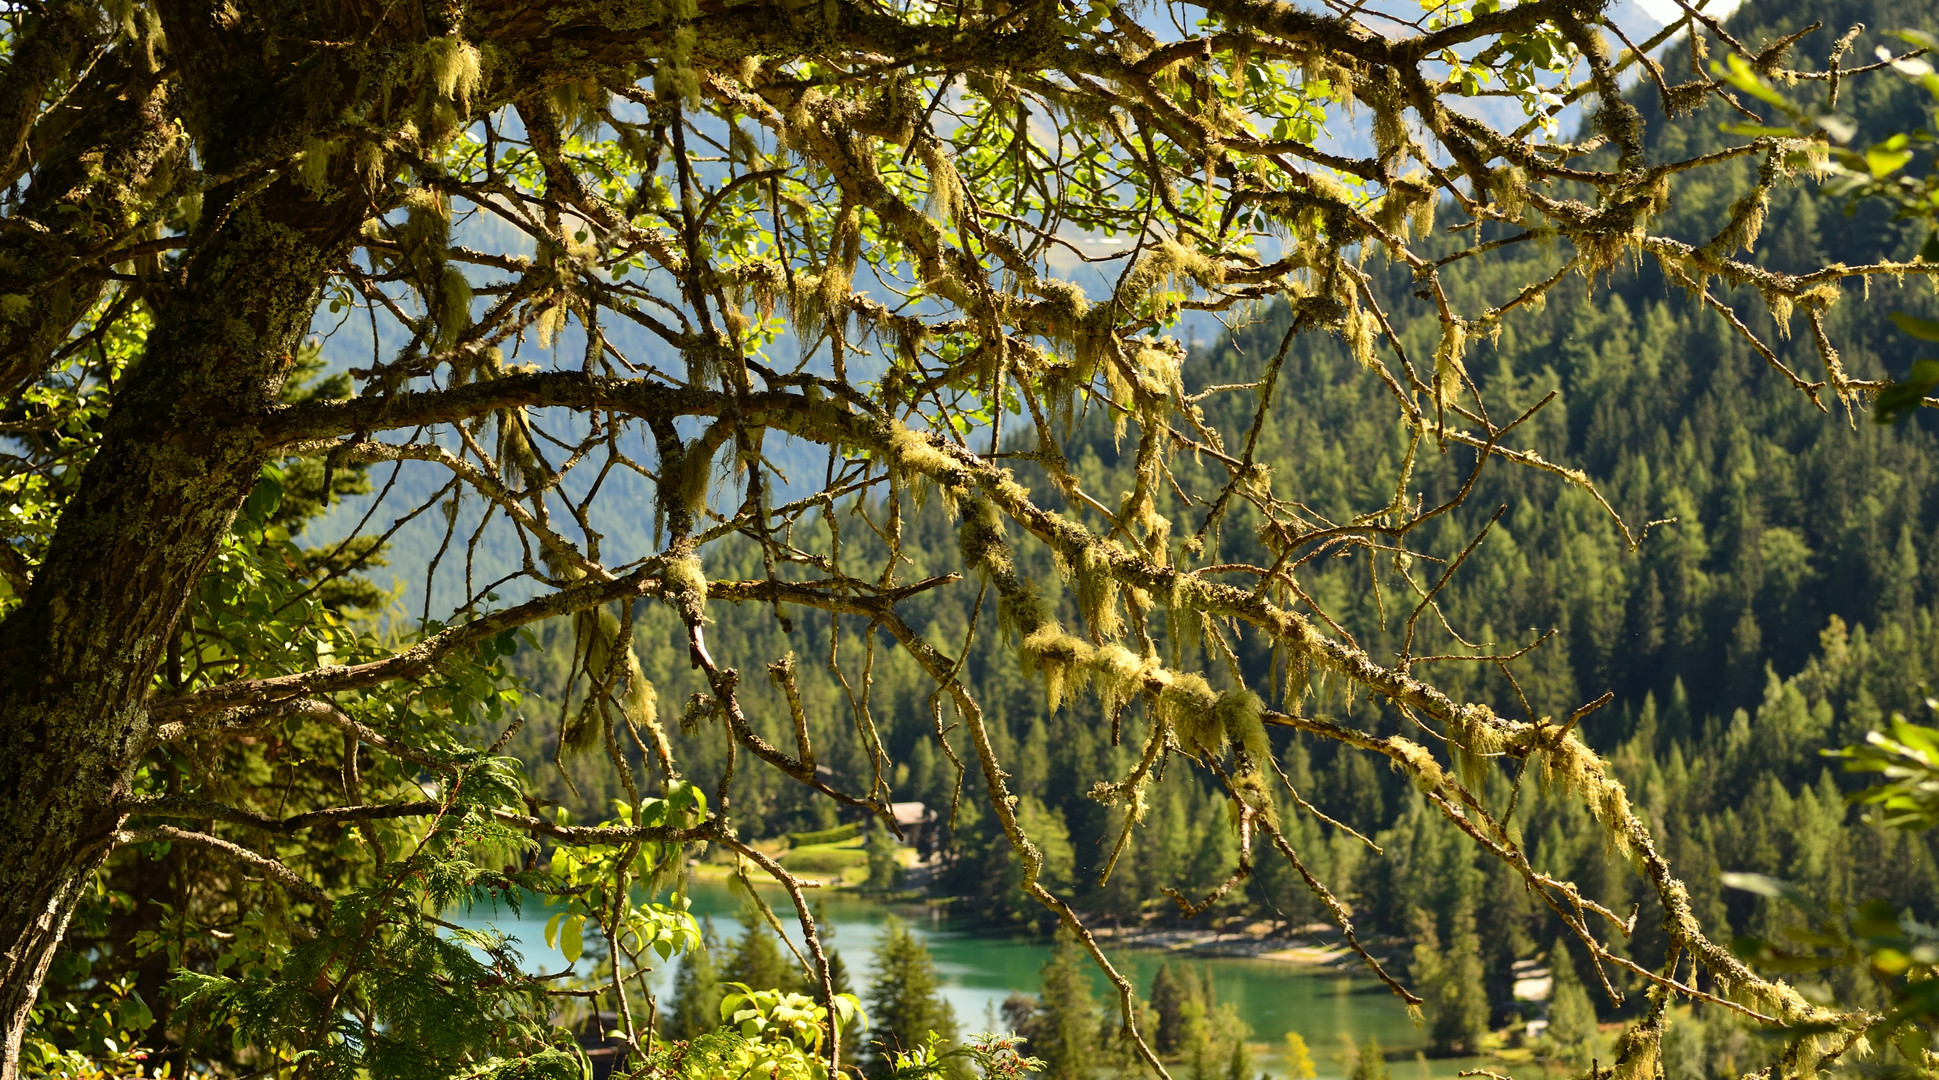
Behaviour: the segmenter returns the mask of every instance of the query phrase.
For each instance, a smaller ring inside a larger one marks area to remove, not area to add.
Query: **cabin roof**
[[[919,825],[929,821],[930,815],[925,804],[919,801],[893,802],[890,807],[894,820],[898,826]]]

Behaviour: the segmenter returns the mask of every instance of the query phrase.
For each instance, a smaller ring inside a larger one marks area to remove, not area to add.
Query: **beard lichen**
[[[668,559],[661,575],[662,600],[675,610],[688,625],[697,625],[704,620],[708,593],[708,583],[698,556],[690,554]]]
[[[1021,663],[1026,674],[1040,674],[1045,684],[1046,708],[1054,713],[1067,696],[1080,691],[1088,679],[1093,650],[1089,643],[1068,633],[1055,621],[1046,621],[1024,637],[1019,650]]]
[[[1120,585],[1112,570],[1111,553],[1103,549],[1104,541],[1083,550],[1076,565],[1072,569],[1080,613],[1096,639],[1102,641],[1114,640],[1122,634],[1123,626],[1119,606]]]
[[[578,709],[568,714],[561,726],[559,748],[561,756],[577,755],[593,748],[604,733],[603,715],[614,698],[615,680],[624,690],[617,698],[623,717],[638,730],[653,731],[658,742],[664,743],[657,715],[657,690],[644,674],[640,661],[628,643],[615,666],[615,650],[619,649],[622,627],[618,615],[607,606],[579,611],[572,618],[574,655],[570,678],[586,677],[590,690]]]
[[[1255,770],[1271,758],[1271,748],[1263,722],[1264,706],[1259,696],[1246,688],[1226,690],[1219,695],[1214,708],[1215,715],[1226,740],[1244,752],[1249,761],[1249,767]]]
[[[1004,536],[1003,515],[989,499],[977,497],[970,500],[958,530],[958,547],[966,569],[986,580],[994,575],[1007,577],[1014,574],[1014,566],[1009,546]]]

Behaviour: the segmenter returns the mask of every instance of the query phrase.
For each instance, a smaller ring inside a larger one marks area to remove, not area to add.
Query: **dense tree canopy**
[[[1417,13],[1241,0],[1165,4],[764,2],[183,3],[26,4],[7,10],[0,88],[0,379],[7,391],[0,685],[0,1011],[10,1080],[64,934],[116,936],[142,959],[129,976],[173,1003],[179,1057],[250,1071],[394,1076],[568,1070],[550,988],[493,936],[452,929],[439,916],[467,898],[552,896],[568,957],[597,956],[596,1003],[640,1052],[655,1040],[637,976],[701,937],[682,905],[644,902],[704,843],[785,884],[801,926],[805,987],[746,987],[721,999],[759,1060],[839,1069],[845,1016],[803,881],[747,842],[738,772],[767,769],[816,803],[893,821],[901,753],[940,755],[957,775],[948,817],[993,819],[1012,887],[1058,920],[1116,987],[1124,1040],[1161,1075],[1134,994],[1072,907],[1079,867],[1063,812],[1024,786],[1043,761],[1009,752],[979,702],[992,656],[1052,714],[1083,708],[1111,767],[1074,779],[1116,839],[1086,878],[1105,890],[1146,815],[1186,782],[1217,795],[1193,814],[1233,837],[1203,890],[1141,880],[1189,913],[1210,908],[1269,861],[1404,999],[1421,1000],[1368,954],[1302,838],[1316,828],[1268,728],[1390,763],[1419,793],[1414,827],[1478,846],[1567,928],[1588,985],[1647,990],[1616,1068],[1649,1074],[1674,1000],[1699,999],[1768,1025],[1802,1025],[1778,1064],[1801,1076],[1851,1049],[1877,1017],[1816,1006],[1716,943],[1645,818],[1579,727],[1608,698],[1555,678],[1532,700],[1516,678],[1542,641],[1460,624],[1461,570],[1500,518],[1461,510],[1503,472],[1551,476],[1584,502],[1579,526],[1633,550],[1665,507],[1647,483],[1614,500],[1563,454],[1596,445],[1601,417],[1548,442],[1543,372],[1484,373],[1483,346],[1536,331],[1543,306],[1648,268],[1799,402],[1851,416],[1896,373],[1839,338],[1860,289],[1933,270],[1890,243],[1858,262],[1804,250],[1753,258],[1767,216],[1849,131],[1772,116],[1773,81],[1821,92],[1826,115],[1880,66],[1843,29],[1745,42],[1698,9],[1642,42],[1585,0],[1451,0]],[[1512,819],[1530,769],[1628,859],[1653,926],[1555,873]],[[1287,375],[1338,358],[1369,455],[1276,475]],[[597,768],[619,808],[604,825],[575,824],[506,750],[541,726],[566,777]],[[392,610],[367,573],[415,517],[440,523],[441,543],[417,566],[421,611]],[[875,675],[900,665],[922,677],[929,739],[891,748],[875,719]],[[544,716],[523,707],[509,660],[542,623],[566,659]],[[1202,373],[1169,330],[1188,310],[1250,325]],[[670,631],[695,691],[663,695],[634,645]],[[438,477],[395,524],[332,503]],[[830,768],[813,734],[832,709],[849,725],[850,768]],[[130,876],[154,895],[107,891],[110,857],[168,868]],[[329,374],[314,331],[370,350]],[[960,595],[966,621],[912,619],[935,595]],[[1461,1046],[1482,1018],[1448,1016],[1445,1041]],[[1777,567],[1791,551],[1768,532],[1753,545]],[[1702,144],[1664,134],[1697,113]],[[1472,912],[1435,932],[1473,940]],[[1355,636],[1370,607],[1392,633]],[[1448,968],[1450,1002],[1477,973]],[[1652,60],[1678,31],[1698,44]],[[1685,194],[1709,212],[1665,217]]]

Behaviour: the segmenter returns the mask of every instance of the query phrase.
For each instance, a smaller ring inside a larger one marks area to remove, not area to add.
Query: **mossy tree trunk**
[[[342,262],[372,202],[347,176],[320,197],[286,174],[265,184],[261,174],[208,191],[200,224],[179,265],[145,297],[156,317],[144,355],[126,372],[96,451],[19,606],[0,626],[0,822],[0,1022],[5,1024],[0,1080],[16,1076],[19,1045],[40,984],[82,891],[125,816],[117,807],[150,736],[146,698],[191,591],[223,541],[267,458],[258,423],[274,406],[327,274]],[[249,172],[245,154],[265,133],[289,122],[271,119],[283,94],[251,34],[224,41],[205,19],[168,29],[172,49],[187,58],[186,94],[169,104],[184,119],[207,173]]]
[[[387,46],[382,4],[269,4],[244,17],[164,0],[146,46],[116,49],[109,60],[125,72],[100,82],[98,121],[47,147],[22,209],[46,203],[50,220],[97,222],[95,232],[166,220],[179,199],[203,184],[200,216],[174,266],[145,262],[140,297],[154,315],[144,354],[122,375],[97,446],[20,603],[0,628],[0,927],[0,1080],[13,1080],[28,1015],[79,896],[126,815],[118,808],[150,739],[147,707],[157,671],[198,579],[218,551],[268,457],[259,423],[274,408],[327,276],[342,263],[375,204],[381,169],[356,174],[343,154],[313,188],[294,176],[286,156],[379,89],[360,75]],[[29,358],[67,336],[88,299],[84,296],[32,309],[5,354]],[[20,49],[70,48],[65,36],[113,34],[83,4],[44,19]],[[305,58],[278,43],[362,36],[365,47]],[[0,362],[10,390],[19,376]]]

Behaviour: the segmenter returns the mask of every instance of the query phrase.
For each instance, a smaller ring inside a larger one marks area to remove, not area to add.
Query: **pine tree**
[[[840,953],[836,950],[831,949],[826,952],[831,987],[833,994],[853,993],[852,982]]]
[[[1195,996],[1185,1001],[1180,1011],[1177,1054],[1181,1062],[1188,1066],[1194,1080],[1211,1080],[1211,1073],[1219,1063],[1211,1030],[1213,1019],[1205,999],[1201,996]]]
[[[852,981],[840,952],[831,948],[826,952],[831,990],[835,995],[855,993]],[[857,1061],[862,1047],[863,1028],[858,1024],[852,1023],[842,1031],[841,1060],[851,1063]],[[832,925],[817,909],[817,922]]]
[[[1213,1080],[1229,1063],[1232,1039],[1244,1040],[1250,1034],[1233,1007],[1219,1005],[1210,971],[1164,963],[1154,977],[1151,1008],[1155,1016],[1154,1048],[1161,1056],[1172,1057],[1184,1063],[1198,1080]]]
[[[1029,1053],[1046,1061],[1045,1075],[1056,1080],[1085,1080],[1095,1068],[1100,1014],[1093,995],[1090,960],[1067,927],[1059,927],[1050,959],[1042,967],[1042,991],[1030,1031]]]
[[[1249,1045],[1245,1038],[1236,1038],[1232,1040],[1224,1072],[1220,1080],[1253,1080],[1253,1063]]]
[[[124,974],[157,988],[177,958],[146,951],[158,927],[196,938],[178,961],[207,986],[303,1001],[302,957],[344,900],[410,890],[391,942],[436,942],[425,915],[504,882],[497,866],[390,859],[421,822],[498,821],[507,832],[480,841],[490,863],[529,841],[569,851],[594,836],[526,818],[550,781],[452,765],[451,753],[501,743],[518,627],[567,614],[553,640],[578,665],[543,692],[554,703],[623,700],[625,727],[656,741],[654,768],[711,784],[736,742],[658,724],[649,667],[668,701],[692,699],[715,715],[775,706],[758,680],[733,681],[789,621],[776,598],[765,613],[710,600],[776,550],[746,536],[846,553],[786,603],[822,628],[864,596],[954,631],[973,592],[995,586],[1035,644],[1014,656],[991,632],[946,676],[996,682],[967,688],[993,702],[965,816],[986,830],[963,865],[988,873],[990,911],[1042,918],[1001,873],[1018,862],[988,803],[1009,771],[1017,813],[1045,855],[1045,882],[1071,881],[1108,815],[1079,794],[1126,765],[1077,771],[1066,758],[1103,744],[1096,696],[1071,695],[1124,658],[1101,647],[1121,626],[1122,600],[1145,640],[1152,566],[1111,544],[1159,550],[1173,523],[1133,497],[1112,541],[1093,531],[1060,452],[1038,460],[1031,504],[1006,487],[999,439],[987,455],[964,449],[960,433],[1001,412],[1008,391],[1054,392],[1050,412],[1091,417],[1066,426],[1087,489],[1173,492],[1188,507],[1228,484],[1224,463],[1113,453],[1102,416],[1166,431],[1186,388],[1204,388],[1202,435],[1235,445],[1255,406],[1212,385],[1281,386],[1249,485],[1262,529],[1216,531],[1198,566],[1251,564],[1307,544],[1302,499],[1336,521],[1373,521],[1391,481],[1392,426],[1374,417],[1370,394],[1385,394],[1361,338],[1376,292],[1410,341],[1448,331],[1434,415],[1445,390],[1527,404],[1551,381],[1571,402],[1516,435],[1555,460],[1578,463],[1630,512],[1663,508],[1681,519],[1635,558],[1580,512],[1583,494],[1515,468],[1489,468],[1488,501],[1498,491],[1518,504],[1513,542],[1504,530],[1437,595],[1449,618],[1410,644],[1441,649],[1443,630],[1540,623],[1558,628],[1553,644],[1519,667],[1530,714],[1562,715],[1610,683],[1608,722],[1648,689],[1698,688],[1699,701],[1669,710],[1660,744],[1675,849],[1703,920],[1725,926],[1721,868],[1784,873],[1793,865],[1919,906],[1922,919],[1939,887],[1925,842],[1878,857],[1862,831],[1798,831],[1786,815],[1804,803],[1799,777],[1768,751],[1759,776],[1719,772],[1702,717],[1755,708],[1764,672],[1796,670],[1833,609],[1854,620],[1850,668],[1836,679],[1798,683],[1813,711],[1863,729],[1935,667],[1930,602],[1939,585],[1916,537],[1934,528],[1932,426],[1903,435],[1821,422],[1695,302],[1662,289],[1662,273],[1612,266],[1593,292],[1594,254],[1626,228],[1692,236],[1737,197],[1746,169],[1671,171],[1678,194],[1635,201],[1613,173],[1601,187],[1639,215],[1611,232],[1608,216],[1527,218],[1588,256],[1548,314],[1479,321],[1555,252],[1511,247],[1431,264],[1466,314],[1425,312],[1405,268],[1338,274],[1373,241],[1357,215],[1376,210],[1365,192],[1349,203],[1240,141],[1210,137],[1228,106],[1216,93],[1173,102],[1185,115],[1113,112],[1125,94],[1152,100],[1177,90],[1179,49],[1102,89],[1070,80],[1130,28],[1095,22],[1010,21],[1042,47],[986,50],[936,25],[926,8],[842,16],[842,33],[764,26],[760,64],[737,29],[764,5],[714,5],[653,31],[583,19],[561,40],[532,31],[563,16],[545,0],[503,2],[444,19],[415,5],[332,6],[235,0],[236,17],[210,21],[195,6],[126,0],[12,4],[0,19],[0,1080],[10,1080],[29,1017],[53,1015]],[[370,991],[332,995],[335,1005],[183,1047],[160,1013],[145,1025],[187,1073],[284,1056],[342,1054],[345,1070],[367,1072],[371,1032],[428,1055],[481,1065],[547,1023],[546,995],[508,971],[431,978],[420,954],[359,934],[358,955],[326,950]],[[803,666],[801,728],[723,789],[707,820],[750,840],[793,822],[832,826],[834,810],[797,789],[803,771],[830,790],[869,773],[932,798],[948,786],[928,738],[930,717],[917,708],[883,709],[881,739],[826,738],[841,673]],[[343,617],[345,574],[393,539],[375,531],[311,549],[285,507],[322,498],[345,469],[465,445],[445,494],[398,518],[392,558],[413,590],[414,632],[402,618],[378,634]],[[1392,48],[1272,24],[1253,4],[1214,13],[1205,68],[1243,69],[1270,101],[1313,71],[1350,72],[1357,85],[1443,87],[1431,39],[1396,37]],[[1138,268],[1128,266],[1122,296],[1080,311],[1086,289],[1056,278],[1045,247],[1071,210],[1095,217],[1095,207],[1027,204],[1015,194],[1037,179],[1082,201],[1096,171],[1148,170]],[[1111,896],[1129,914],[1162,880],[1184,884],[1231,865],[1230,838],[1192,764],[1160,769],[1142,844],[1163,859],[1131,855]],[[837,507],[784,509],[761,454],[761,431],[851,455],[860,469],[841,490],[870,521],[879,500],[942,483],[947,498],[897,503],[894,544],[870,527],[834,534]],[[1261,385],[1260,348],[1228,342],[1236,372],[1205,355],[1176,368],[1159,338],[1144,337],[1177,312],[1174,285],[1203,308],[1300,293],[1257,321],[1302,333]],[[720,135],[753,101],[785,116],[793,155],[759,186],[739,166],[756,164],[746,144],[695,172],[674,123],[603,106],[607,95],[680,100],[698,130]],[[1347,558],[1285,561],[1311,608],[1367,657],[1395,655],[1349,582],[1392,581],[1348,542]],[[1189,569],[1164,604],[1250,625],[1234,679],[1266,690],[1268,653],[1299,661],[1326,642],[1285,636],[1270,589],[1236,609],[1228,593],[1193,588]],[[315,307],[368,315],[373,357],[341,395],[293,399],[286,380],[313,329],[331,334]],[[1896,243],[1897,227],[1806,227],[1817,203],[1779,192],[1761,259],[1802,274],[1838,241],[1840,261]],[[1006,153],[986,140],[999,128],[963,125],[959,135],[916,125],[904,103],[936,94],[984,115],[1060,109],[1073,154]],[[1314,786],[1371,833],[1419,801],[1400,778],[1318,739]],[[1601,827],[1530,792],[1530,835],[1548,831],[1542,869],[1583,882],[1619,910],[1603,867]],[[750,303],[765,314],[757,338],[772,331],[828,338],[835,383],[759,379],[761,404],[746,413],[754,370],[741,332]],[[1892,27],[1927,17],[1930,0],[1746,5],[1735,24],[1742,40],[1775,39],[1773,19]],[[1484,139],[1499,165],[1467,164],[1474,192],[1502,185],[1503,204],[1607,166],[1611,151],[1562,166]],[[1664,117],[1646,85],[1635,96],[1648,146],[1625,147],[1628,159],[1667,162],[1723,146],[1713,117]],[[559,709],[562,725],[524,730],[527,747],[553,741],[555,762],[605,778],[583,787],[596,806],[622,785],[583,750],[599,709]],[[1514,41],[1545,21],[1572,40],[1579,14],[1565,6],[1490,27],[1472,23],[1462,46],[1505,78],[1521,70]],[[914,596],[884,593],[906,552],[954,567],[955,526],[936,503],[972,503],[961,581]],[[1213,667],[1175,636],[1169,663],[1120,693],[1166,689],[1171,711],[1194,715],[1218,699],[1191,669]],[[1454,907],[1371,873],[1362,880],[1336,865],[1327,880],[1367,901],[1366,926],[1398,933],[1409,903]],[[1857,375],[1898,356],[1851,330],[1877,317],[1862,304],[1821,307]],[[730,959],[754,983],[802,985],[763,926]],[[881,382],[847,382],[845,347],[884,333],[903,354]],[[1300,236],[1299,253],[1267,268],[1205,223]],[[645,480],[607,486],[590,478],[623,462],[617,454],[650,430],[660,460]],[[1446,702],[1506,702],[1490,665],[1453,665]],[[851,282],[920,286],[927,300],[891,326]],[[853,673],[912,703],[936,688],[899,659]],[[937,238],[940,223],[998,211],[1028,255],[990,237]],[[1406,479],[1415,492],[1450,492],[1460,454],[1428,454]],[[469,200],[465,248],[452,246],[451,201],[480,170],[492,179],[493,205]],[[901,174],[876,184],[857,150],[899,128]],[[1475,524],[1471,508],[1415,534],[1441,558]],[[1628,945],[1641,961],[1663,956],[1689,932],[1680,915]],[[595,651],[621,660],[604,628],[617,604],[643,654],[617,665],[591,664]],[[1379,672],[1324,663],[1332,693],[1392,689]],[[1194,222],[1152,195],[1205,170]],[[1446,972],[1460,1004],[1475,1002],[1457,958],[1459,927],[1441,926]],[[745,518],[699,541],[696,518],[745,494]],[[1211,995],[1173,1004],[1179,1025],[1217,1028]],[[1417,268],[1447,251],[1472,220],[1422,235]],[[1379,196],[1383,220],[1440,195],[1405,186]],[[1085,374],[1148,367],[1118,402]],[[846,210],[789,221],[787,196],[837,200]],[[548,525],[562,491],[587,492],[574,528]],[[114,916],[108,930],[89,908],[106,892],[141,910]],[[1023,679],[1041,679],[1053,707],[1014,708]],[[1074,611],[1062,590],[1031,594],[1030,581],[1073,570]],[[1627,141],[1614,95],[1598,110],[1612,140]],[[272,916],[263,938],[206,932]],[[505,551],[544,549],[546,567],[506,565]],[[1307,284],[1354,279],[1366,288],[1305,296]],[[1441,703],[1420,719],[1460,742]],[[1494,373],[1467,332],[1491,327]],[[712,626],[719,667],[687,668],[707,657],[701,626]],[[781,324],[766,325],[778,280],[788,283]],[[617,187],[680,196],[612,203]],[[1382,528],[1405,531],[1422,520],[1395,507]],[[1760,866],[1715,867],[1716,852],[1744,853]],[[156,836],[177,835],[166,864],[149,858]],[[1422,127],[1423,165],[1449,148]],[[229,973],[259,966],[266,981],[240,988]],[[801,537],[826,512],[829,544]],[[590,341],[582,368],[571,366],[573,334]],[[444,791],[421,799],[427,760]],[[275,725],[261,740],[225,719]],[[681,207],[678,243],[655,242]],[[41,975],[98,960],[91,976]],[[1766,752],[1773,726],[1742,726]],[[554,347],[555,362],[505,365]],[[771,236],[758,250],[718,238]]]
[[[1205,1020],[1193,1045],[1188,1048],[1186,1057],[1196,1080],[1226,1080],[1235,1076],[1242,1080],[1251,1080],[1252,1060],[1249,1042],[1252,1032],[1233,1004],[1215,1004],[1208,974],[1205,984]]]
[[[1385,1059],[1384,1052],[1376,1038],[1369,1036],[1366,1042],[1356,1052],[1349,1080],[1391,1080],[1391,1074]]]
[[[1432,1016],[1431,1037],[1435,1050],[1445,1053],[1477,1053],[1488,1028],[1490,1012],[1481,947],[1471,903],[1464,897],[1450,918],[1451,929],[1446,950],[1430,957],[1422,954],[1439,951],[1430,917],[1416,910],[1417,942],[1415,953],[1417,979],[1421,980]]]
[[[1156,1015],[1154,1049],[1161,1057],[1178,1053],[1183,1021],[1184,1006],[1194,997],[1197,986],[1196,980],[1187,971],[1181,976],[1168,961],[1161,964],[1154,977],[1150,997],[1150,1005]]]
[[[1100,1010],[1096,1041],[1098,1048],[1098,1074],[1109,1077],[1148,1076],[1149,1070],[1135,1044],[1124,1036],[1124,1017],[1119,1009],[1107,1005]],[[1135,1025],[1149,1045],[1157,1029],[1157,1014],[1147,1001],[1133,1001]]]
[[[1438,1040],[1443,1004],[1441,990],[1447,980],[1447,960],[1433,916],[1423,909],[1416,907],[1411,912],[1411,933],[1414,943],[1412,954],[1411,977],[1421,992]]]
[[[802,974],[791,958],[784,958],[777,937],[760,912],[749,902],[743,906],[739,918],[743,931],[728,962],[722,967],[719,978],[723,982],[741,982],[753,989],[775,989],[806,993],[809,988]]]
[[[874,972],[869,991],[867,1009],[870,1020],[868,1075],[887,1076],[891,1053],[923,1046],[931,1032],[941,1036],[940,1050],[954,1044],[958,1034],[953,1010],[941,995],[933,961],[925,944],[901,920],[891,917],[885,926],[885,935],[875,954]]]
[[[1566,944],[1559,940],[1551,949],[1550,967],[1553,983],[1544,1040],[1553,1055],[1576,1067],[1587,1065],[1591,1059],[1597,1027],[1596,1014],[1591,998],[1581,980]]]
[[[719,1004],[724,992],[719,986],[720,976],[712,954],[720,944],[710,916],[703,921],[702,945],[683,957],[671,990],[672,1008],[664,1013],[663,1030],[668,1039],[689,1040],[714,1029],[720,1025]]]

